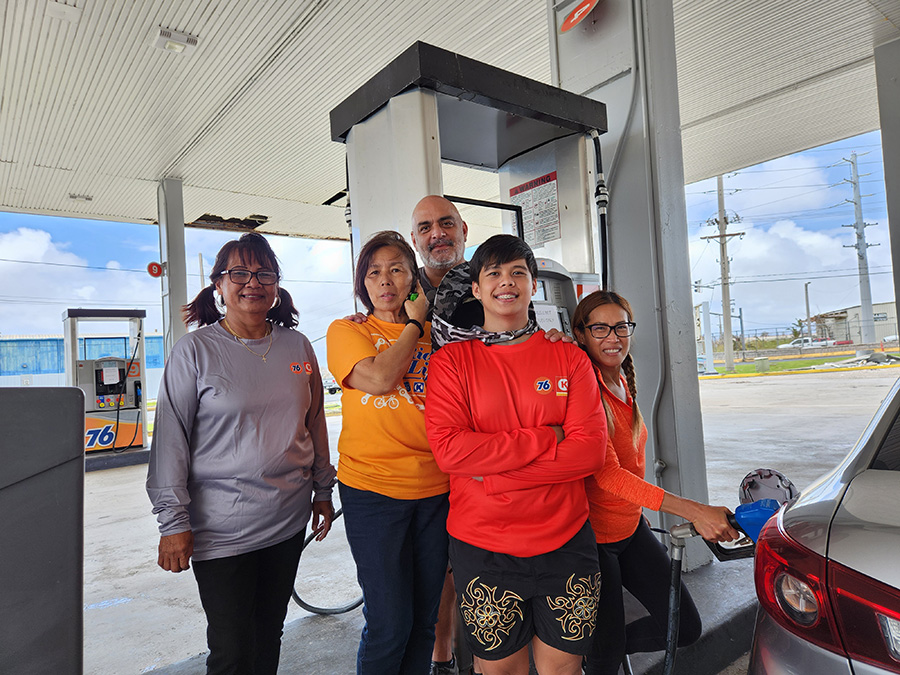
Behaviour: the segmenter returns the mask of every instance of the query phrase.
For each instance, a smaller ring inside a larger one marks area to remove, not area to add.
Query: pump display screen
[[[543,280],[537,280],[536,291],[533,297],[533,301],[538,302],[542,302],[547,300],[546,293],[546,289]]]
[[[111,395],[116,395],[120,393],[122,389],[122,384],[125,379],[125,369],[119,366],[119,362],[115,361],[96,361],[94,373],[95,379],[95,391],[98,396]]]

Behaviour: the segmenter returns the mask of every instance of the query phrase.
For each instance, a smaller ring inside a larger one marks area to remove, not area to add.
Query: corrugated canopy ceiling
[[[550,78],[547,0],[369,0],[245,0],[225,3],[208,0],[6,0],[0,23],[0,210],[142,222],[156,222],[156,187],[162,177],[182,178],[186,221],[266,217],[259,230],[319,238],[347,238],[342,205],[322,206],[345,186],[344,147],[330,140],[328,112],[407,47],[420,40],[549,84]],[[675,0],[675,28],[686,181],[690,182],[878,128],[873,46],[900,35],[900,3],[896,0],[825,0],[765,1]],[[498,185],[480,172],[447,166],[444,192],[497,200]],[[175,54],[153,46],[162,28],[195,36],[199,44],[189,53]]]

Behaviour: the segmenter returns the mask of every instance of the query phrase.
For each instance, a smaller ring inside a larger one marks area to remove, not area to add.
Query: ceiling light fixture
[[[76,201],[89,202],[93,200],[93,198],[91,195],[83,194],[70,193],[69,196],[70,199]]]
[[[154,46],[160,49],[177,54],[188,55],[195,50],[199,42],[198,38],[191,35],[174,31],[168,29],[160,28]]]
[[[49,0],[46,6],[46,16],[53,18],[75,25],[79,24],[81,13],[81,9],[77,7],[63,4],[54,0]]]

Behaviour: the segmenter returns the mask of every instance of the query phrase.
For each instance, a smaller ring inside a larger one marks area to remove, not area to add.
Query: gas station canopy
[[[550,85],[552,66],[547,3],[543,0],[471,0],[464,2],[385,0],[357,3],[320,0],[252,0],[224,4],[195,0],[64,0],[8,0],[0,24],[0,210],[149,223],[157,221],[156,188],[161,178],[182,178],[185,219],[190,223],[328,239],[348,238],[341,206],[331,199],[346,186],[344,147],[332,140],[328,113],[417,40]],[[685,177],[690,182],[878,128],[873,46],[900,35],[900,4],[893,0],[817,0],[730,3],[713,0],[675,0],[674,11]],[[495,178],[447,165],[444,174],[445,192],[494,201],[498,196]],[[601,2],[586,20],[597,22],[626,3]]]

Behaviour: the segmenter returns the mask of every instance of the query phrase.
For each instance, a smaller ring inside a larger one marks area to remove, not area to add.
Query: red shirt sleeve
[[[561,483],[586,478],[600,469],[604,463],[608,438],[606,417],[593,371],[587,356],[577,348],[573,348],[568,377],[568,394],[565,420],[563,426],[565,437],[557,446],[556,454],[552,457],[539,457],[520,468],[484,476],[486,494],[491,494],[529,488],[537,484]]]
[[[472,393],[466,385],[465,368],[460,359],[454,357],[456,345],[450,344],[433,354],[429,365],[425,420],[428,439],[439,467],[447,474],[471,477],[483,477],[505,471],[522,468],[537,458],[552,460],[557,454],[556,433],[548,426],[531,427],[492,433],[478,432],[472,416],[469,401]]]

